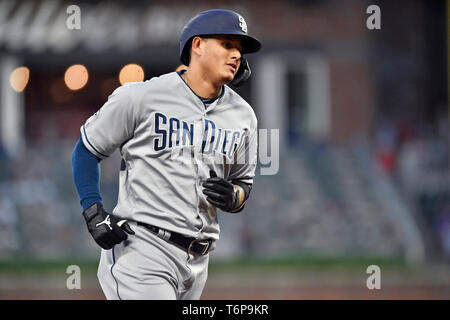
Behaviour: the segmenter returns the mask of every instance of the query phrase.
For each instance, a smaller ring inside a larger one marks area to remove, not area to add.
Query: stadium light
[[[89,78],[88,71],[86,67],[80,64],[76,64],[69,67],[66,71],[64,76],[64,80],[66,85],[69,89],[74,91],[82,89],[87,83]]]
[[[119,81],[121,85],[128,82],[138,82],[143,81],[145,76],[143,68],[139,65],[135,64],[126,64],[121,70],[119,74]]]
[[[26,66],[21,66],[12,71],[12,72],[9,79],[12,89],[16,91],[17,92],[22,92],[26,87],[28,83],[29,79],[30,72],[29,68],[25,67]]]
[[[187,70],[189,68],[186,66],[187,65],[181,64],[175,69],[175,73],[176,72],[183,70]]]

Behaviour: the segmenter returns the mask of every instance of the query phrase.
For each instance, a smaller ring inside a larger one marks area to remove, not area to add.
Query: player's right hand
[[[128,234],[133,235],[135,234],[129,225],[125,220],[121,220],[105,211],[102,205],[95,203],[84,211],[83,214],[89,231],[98,245],[104,249],[110,249],[115,245],[120,243],[128,238]]]

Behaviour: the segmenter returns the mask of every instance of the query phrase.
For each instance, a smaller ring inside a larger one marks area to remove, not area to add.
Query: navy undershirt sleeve
[[[86,148],[80,138],[75,147],[72,154],[72,170],[74,182],[80,199],[80,203],[84,210],[91,206],[92,204],[97,203],[102,204],[102,199],[100,193],[100,168],[99,164],[100,160]]]

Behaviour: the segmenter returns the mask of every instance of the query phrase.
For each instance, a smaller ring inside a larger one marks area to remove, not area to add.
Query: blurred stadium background
[[[238,215],[220,214],[221,239],[211,257],[210,273],[203,299],[384,299],[450,298],[449,51],[450,1],[287,0],[283,1],[57,1],[0,1],[0,299],[103,299],[95,276],[99,251],[86,229],[71,174],[71,153],[79,135],[79,126],[106,101],[109,94],[123,81],[140,81],[172,71],[178,66],[178,40],[183,26],[195,13],[212,8],[228,8],[238,11],[246,18],[250,32],[263,42],[263,51],[248,56],[253,72],[251,80],[237,91],[252,105],[258,117],[260,129],[280,129],[279,172],[274,175],[261,175],[259,166],[251,199],[245,211]],[[105,206],[111,210],[115,204],[120,157],[118,153],[102,162],[102,190]],[[82,269],[82,290],[67,290],[66,267],[75,264]],[[374,3],[381,8],[381,30],[368,30],[366,8]],[[381,290],[368,290],[366,267],[375,264],[381,267]],[[81,29],[69,30],[67,7],[74,4],[81,9]]]

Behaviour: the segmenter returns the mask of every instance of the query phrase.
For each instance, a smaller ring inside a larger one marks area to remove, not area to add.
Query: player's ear
[[[194,56],[201,56],[202,54],[204,43],[204,39],[198,36],[196,36],[192,39],[191,48],[191,58]]]

